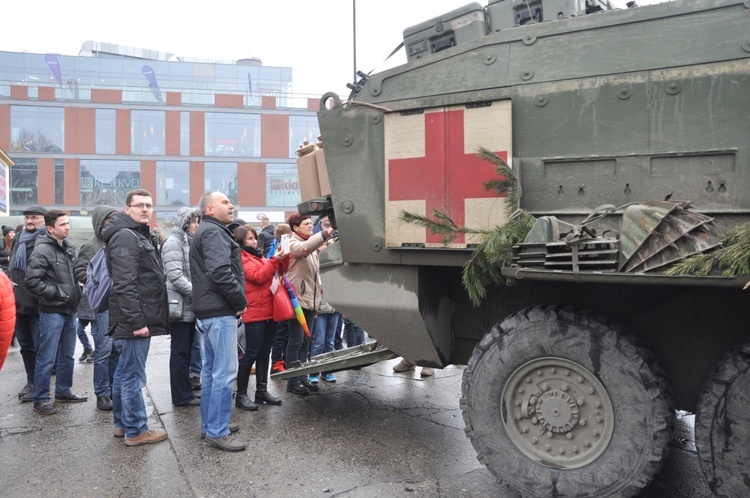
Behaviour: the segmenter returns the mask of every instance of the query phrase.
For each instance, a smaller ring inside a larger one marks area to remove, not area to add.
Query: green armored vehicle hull
[[[325,94],[318,114],[331,192],[327,203],[301,207],[333,216],[340,240],[321,254],[323,284],[328,300],[392,352],[422,366],[466,365],[461,398],[467,433],[484,464],[504,483],[529,496],[634,496],[648,485],[665,459],[675,408],[696,413],[696,442],[705,476],[717,495],[750,495],[750,332],[746,273],[667,276],[669,269],[691,255],[712,254],[728,242],[721,237],[750,221],[750,3],[746,0],[683,0],[613,11],[606,2],[529,2],[526,13],[517,1],[503,0],[478,9],[476,4],[405,31],[408,63],[357,81],[348,102]],[[499,175],[476,155],[481,147],[508,162],[520,185],[520,209],[537,219],[533,236],[516,245],[513,259],[498,269],[512,285],[492,284],[478,306],[466,292],[464,269],[482,245],[481,234],[461,233],[449,240],[403,218],[406,212],[429,218],[442,212],[458,226],[490,231],[506,224],[514,208],[509,197],[482,189],[482,183]],[[688,219],[694,224],[676,237],[669,235]]]

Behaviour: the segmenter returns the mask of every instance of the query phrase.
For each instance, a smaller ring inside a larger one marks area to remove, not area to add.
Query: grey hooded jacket
[[[189,256],[191,237],[187,232],[191,222],[200,216],[200,210],[186,206],[179,209],[175,219],[175,224],[169,236],[163,244],[161,250],[161,256],[166,277],[170,315],[169,321],[182,322],[195,322],[195,316],[191,308],[191,299],[192,287]]]

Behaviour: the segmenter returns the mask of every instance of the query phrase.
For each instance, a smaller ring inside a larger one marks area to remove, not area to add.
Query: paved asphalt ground
[[[256,412],[233,411],[249,449],[231,454],[209,447],[199,439],[199,407],[172,407],[168,374],[169,337],[153,338],[147,367],[148,385],[145,391],[151,427],[167,429],[169,440],[153,445],[129,448],[112,436],[111,413],[97,411],[92,385],[93,365],[75,362],[74,392],[89,395],[88,403],[58,405],[58,414],[47,417],[33,413],[31,403],[21,404],[16,397],[25,380],[20,353],[13,348],[0,375],[0,497],[96,497],[167,496],[194,497],[229,496],[278,497],[515,497],[515,493],[496,483],[491,473],[478,462],[473,449],[463,430],[464,426],[458,403],[463,367],[452,366],[436,372],[433,378],[421,379],[418,371],[393,374],[394,360],[338,374],[336,384],[322,383],[320,392],[303,399],[284,392],[285,382],[272,380],[270,390],[283,399],[283,406],[263,406]],[[699,469],[692,436],[692,416],[680,417],[670,455],[661,474],[641,496],[651,498],[711,496]]]

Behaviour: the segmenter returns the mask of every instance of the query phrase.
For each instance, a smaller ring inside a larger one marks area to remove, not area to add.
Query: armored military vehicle
[[[361,74],[346,102],[333,93],[322,96],[318,116],[331,194],[303,201],[301,211],[330,215],[340,234],[338,242],[321,253],[321,274],[327,299],[393,353],[422,366],[466,365],[460,401],[468,435],[481,461],[503,482],[526,496],[634,496],[649,484],[666,458],[675,409],[696,413],[696,442],[703,471],[712,489],[719,495],[750,496],[750,324],[746,245],[738,245],[732,273],[715,266],[697,274],[670,275],[670,270],[690,256],[711,260],[750,219],[750,0],[684,0],[618,9],[601,0],[498,0],[484,6],[473,3],[404,31],[407,63],[375,74]],[[495,231],[513,219],[513,211],[533,216],[534,226],[513,247],[513,258],[499,265],[500,277],[473,303],[464,272]],[[496,167],[476,155],[483,148],[508,163],[517,182],[520,204],[509,208],[510,198],[482,187],[500,176]],[[409,222],[407,214],[429,218],[438,213],[457,227],[474,228],[446,239],[422,225]]]

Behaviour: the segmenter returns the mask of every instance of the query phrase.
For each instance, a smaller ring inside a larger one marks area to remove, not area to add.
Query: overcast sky
[[[2,8],[3,25],[0,29],[0,50],[5,51],[77,55],[84,41],[91,40],[173,53],[180,56],[208,58],[218,60],[235,60],[248,57],[260,58],[264,66],[283,66],[293,68],[294,93],[316,95],[329,91],[347,94],[346,83],[353,81],[353,5],[356,5],[357,69],[367,73],[379,65],[402,40],[404,29],[466,5],[467,0],[325,0],[321,1],[219,0],[204,2],[175,2],[160,0],[127,0],[120,2],[81,0],[36,0],[32,1],[6,0]],[[406,60],[403,49],[394,58],[402,63]],[[627,0],[611,0],[614,6],[623,7]],[[639,0],[637,4],[658,3],[660,0]]]

